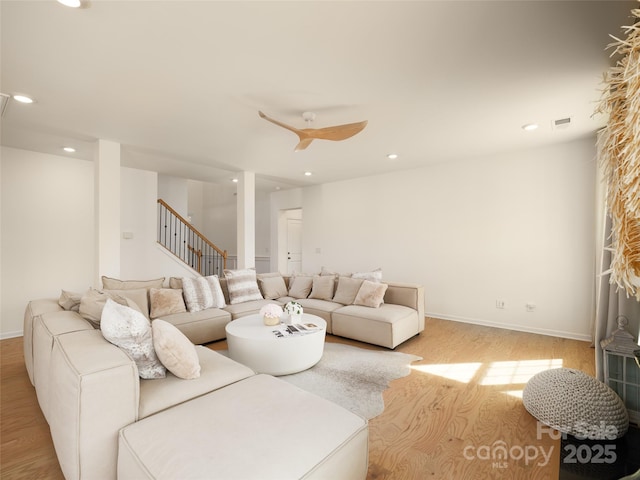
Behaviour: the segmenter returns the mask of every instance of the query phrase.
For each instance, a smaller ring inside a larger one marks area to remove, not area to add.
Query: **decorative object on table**
[[[622,437],[628,431],[629,417],[621,398],[607,385],[579,370],[567,368],[556,368],[543,371],[533,376],[527,383],[523,391],[523,403],[526,410],[540,422],[563,433],[592,440],[611,440]]]
[[[273,304],[267,304],[261,308],[260,313],[263,316],[264,324],[268,326],[272,326],[280,324],[280,319],[283,314],[283,309],[279,305]]]
[[[301,304],[295,301],[291,301],[284,305],[284,311],[287,316],[286,318],[288,324],[294,323],[298,323],[302,320],[303,308]]]
[[[612,253],[610,282],[640,301],[640,258],[637,253],[640,249],[640,196],[637,191],[640,186],[640,158],[637,154],[640,144],[637,127],[640,122],[640,22],[640,9],[633,9],[631,13],[637,20],[624,28],[627,38],[622,40],[612,36],[616,41],[609,47],[615,47],[612,55],[617,54],[621,58],[605,75],[603,97],[595,113],[602,113],[608,116],[607,124],[598,134],[598,156],[605,171],[605,180],[608,186],[607,199],[607,206],[612,222]]]
[[[604,358],[604,380],[607,385],[620,396],[628,411],[630,421],[640,426],[640,368],[636,362],[636,357],[635,353],[638,349],[638,345],[632,334],[625,330],[629,322],[625,316],[621,315],[617,317],[618,328],[607,338],[601,341],[600,345],[603,350]]]

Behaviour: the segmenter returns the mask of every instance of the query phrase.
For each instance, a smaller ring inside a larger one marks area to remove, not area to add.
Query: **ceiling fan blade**
[[[311,143],[314,139],[315,138],[308,137],[306,138],[301,138],[300,141],[295,148],[294,151],[300,151],[306,149]]]
[[[319,139],[337,141],[344,140],[353,136],[362,131],[366,126],[368,121],[359,122],[322,128],[311,128],[299,129],[283,123],[268,116],[259,110],[259,116],[264,119],[276,125],[293,132],[298,136],[300,141],[295,148],[295,151],[305,150],[314,139]]]
[[[259,111],[259,116],[264,119],[274,124],[284,128],[293,132],[299,135],[300,135],[301,131],[301,130],[283,123],[270,117],[263,113],[264,112]]]
[[[302,129],[302,131],[312,138],[336,141],[344,140],[353,136],[362,131],[367,125],[368,121],[363,121],[354,123],[328,127],[316,129]]]

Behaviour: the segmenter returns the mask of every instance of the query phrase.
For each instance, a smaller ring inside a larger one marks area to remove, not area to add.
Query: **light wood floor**
[[[563,366],[594,373],[594,352],[589,343],[428,318],[424,333],[400,345],[396,350],[421,356],[423,360],[413,364],[415,368],[409,376],[394,381],[384,393],[385,412],[370,421],[369,466],[368,480],[437,479],[558,479],[560,441],[544,433],[539,436],[535,419],[527,413],[517,395],[533,368],[547,368],[553,358]],[[56,459],[48,427],[40,411],[34,389],[29,382],[22,357],[22,338],[1,340],[0,479],[63,479]],[[504,445],[509,452],[507,460],[483,459],[498,445]],[[368,348],[377,348],[332,336],[327,340]],[[209,344],[211,349],[226,349],[226,341]],[[551,458],[545,466],[541,447],[547,455],[551,450]],[[537,458],[517,457],[526,452],[532,457],[535,448]]]

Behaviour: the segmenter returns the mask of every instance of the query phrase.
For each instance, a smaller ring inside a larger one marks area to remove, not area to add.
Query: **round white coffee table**
[[[287,375],[305,370],[316,364],[322,358],[326,329],[326,322],[320,317],[309,314],[303,314],[300,324],[289,325],[265,326],[261,315],[255,314],[233,320],[226,325],[226,331],[229,355],[232,359],[249,367],[259,373],[264,373],[274,375]],[[299,328],[300,332],[288,333],[287,327]]]

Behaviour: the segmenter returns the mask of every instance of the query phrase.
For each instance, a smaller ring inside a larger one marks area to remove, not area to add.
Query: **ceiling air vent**
[[[557,119],[552,122],[552,126],[554,130],[566,129],[570,126],[572,119],[571,117],[567,117],[565,118]]]

